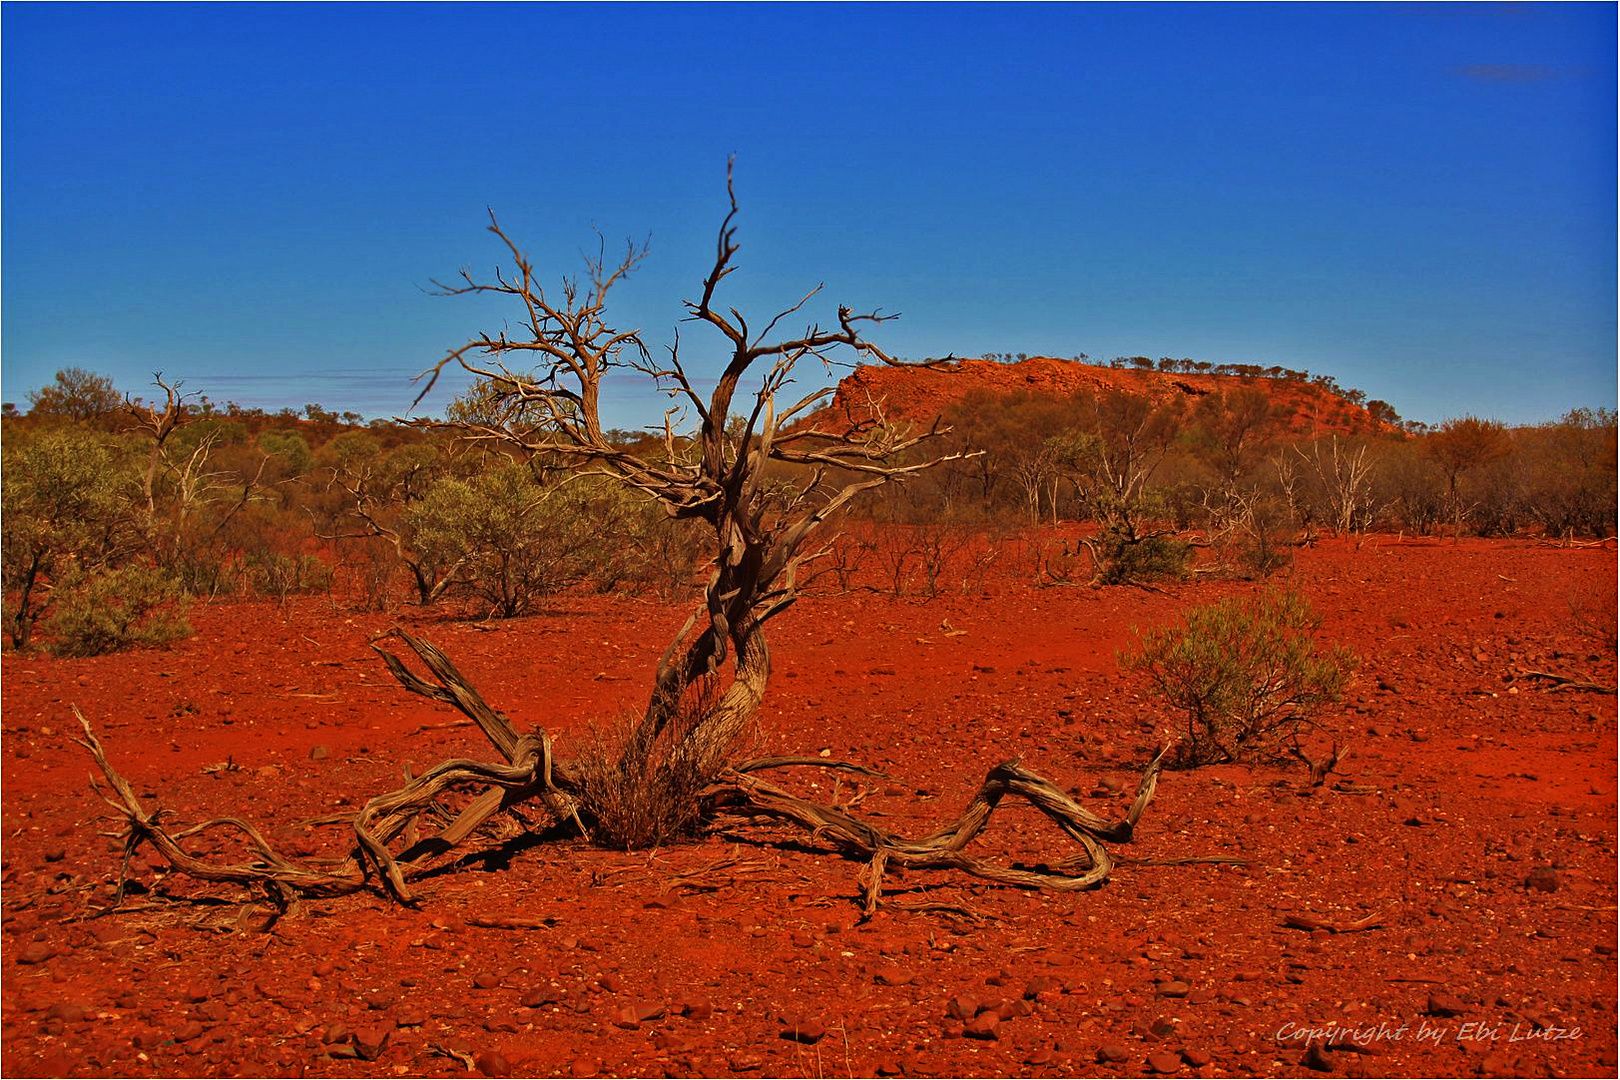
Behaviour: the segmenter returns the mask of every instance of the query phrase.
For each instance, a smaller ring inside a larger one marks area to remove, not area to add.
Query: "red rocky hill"
[[[1394,430],[1389,424],[1374,420],[1367,410],[1328,388],[1304,379],[1224,374],[1205,374],[1112,368],[1057,358],[1035,357],[1015,363],[981,360],[957,360],[931,368],[914,367],[860,366],[841,381],[827,409],[837,414],[865,419],[878,410],[889,419],[927,424],[973,392],[1008,393],[1016,391],[1065,396],[1084,390],[1101,393],[1116,389],[1161,400],[1182,397],[1191,401],[1208,393],[1252,386],[1263,390],[1288,419],[1288,430],[1299,437],[1320,434]]]

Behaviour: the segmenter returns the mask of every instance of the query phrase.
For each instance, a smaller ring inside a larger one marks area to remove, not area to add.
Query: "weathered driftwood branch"
[[[142,843],[150,843],[176,870],[200,880],[264,889],[282,907],[299,898],[341,895],[373,887],[408,905],[416,900],[409,883],[428,871],[434,859],[460,847],[490,819],[525,802],[539,800],[556,822],[570,822],[588,836],[580,815],[578,766],[555,759],[548,734],[518,734],[507,716],[490,707],[447,657],[434,647],[402,631],[396,633],[424,663],[436,681],[423,680],[393,654],[377,649],[403,688],[454,707],[475,721],[506,759],[504,765],[454,758],[367,802],[352,818],[356,846],[334,869],[297,862],[279,852],[255,827],[236,818],[215,818],[174,833],[160,822],[162,810],[147,811],[128,782],[112,765],[88,721],[75,709],[86,736],[83,740],[112,794],[91,783],[124,820],[124,857],[115,904],[122,898],[131,856]],[[1013,760],[994,767],[956,821],[922,839],[907,839],[877,827],[835,807],[803,799],[755,774],[778,767],[812,767],[875,777],[884,775],[856,764],[810,757],[759,757],[724,768],[701,797],[704,819],[768,819],[797,825],[830,842],[848,857],[866,860],[865,908],[875,912],[888,867],[956,869],[986,880],[1015,886],[1065,890],[1085,889],[1106,879],[1115,863],[1102,844],[1130,842],[1137,822],[1153,797],[1166,747],[1149,763],[1140,780],[1136,798],[1122,821],[1109,822],[1085,809],[1050,782]],[[1004,796],[1026,799],[1083,848],[1079,854],[1050,862],[1040,871],[1005,865],[964,850],[982,833]],[[212,863],[190,854],[180,841],[222,827],[242,833],[256,855],[250,862]],[[396,852],[392,848],[425,813],[438,812],[440,796],[452,788],[484,787],[447,827]]]
[[[911,869],[950,868],[1002,884],[1069,891],[1089,888],[1106,879],[1115,864],[1102,843],[1129,843],[1137,822],[1154,795],[1167,745],[1149,762],[1139,782],[1136,798],[1122,821],[1108,822],[1082,807],[1052,783],[1013,760],[994,767],[957,820],[923,839],[909,840],[876,827],[834,807],[805,800],[759,778],[731,769],[706,796],[710,811],[746,818],[769,818],[799,825],[842,850],[846,855],[869,859],[864,906],[869,915],[877,909],[884,873],[890,864]],[[1039,810],[1082,847],[1081,854],[1051,863],[1047,872],[1022,869],[966,853],[965,848],[982,833],[1002,799],[1009,794],[1022,798]]]

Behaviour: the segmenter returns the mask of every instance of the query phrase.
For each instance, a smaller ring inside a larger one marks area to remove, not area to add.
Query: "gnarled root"
[[[865,910],[871,916],[879,905],[883,876],[890,864],[908,868],[952,868],[988,880],[1017,886],[1073,891],[1092,887],[1107,878],[1115,864],[1102,844],[1131,842],[1136,824],[1153,797],[1168,744],[1150,761],[1139,781],[1137,794],[1123,821],[1108,822],[1080,806],[1054,784],[1013,760],[995,766],[958,819],[925,839],[911,840],[889,833],[833,807],[798,797],[740,768],[729,769],[705,796],[711,811],[752,818],[768,818],[794,823],[829,841],[848,855],[870,860],[865,876]],[[1003,865],[965,852],[964,848],[982,832],[1003,797],[1010,794],[1028,801],[1083,847],[1082,853],[1051,864],[1065,872],[1039,872]],[[754,763],[756,769],[775,764],[814,764],[802,760]]]

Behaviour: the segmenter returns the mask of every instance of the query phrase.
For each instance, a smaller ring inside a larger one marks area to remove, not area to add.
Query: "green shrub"
[[[1133,536],[1128,530],[1106,528],[1092,544],[1092,551],[1097,565],[1096,582],[1105,585],[1141,583],[1164,579],[1184,579],[1188,574],[1187,566],[1192,550],[1189,544],[1169,535]]]
[[[1138,632],[1136,648],[1120,655],[1125,669],[1145,673],[1170,706],[1186,716],[1186,740],[1178,750],[1179,765],[1190,767],[1219,762],[1276,757],[1301,734],[1323,707],[1339,700],[1359,660],[1346,648],[1334,646],[1319,650],[1313,636],[1320,623],[1306,599],[1294,592],[1268,590],[1253,599],[1229,599],[1188,609],[1181,624]]]
[[[130,565],[89,574],[71,571],[54,592],[54,608],[48,623],[52,636],[52,651],[60,656],[81,657],[100,655],[126,648],[157,646],[191,635],[192,630],[185,617],[187,599],[176,579],[155,567]]]

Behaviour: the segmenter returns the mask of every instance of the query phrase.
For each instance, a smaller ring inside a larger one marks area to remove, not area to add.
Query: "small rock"
[[[1036,976],[1027,983],[1023,995],[1025,999],[1031,1000],[1039,998],[1043,994],[1057,993],[1062,987],[1058,980],[1050,976]]]
[[[951,998],[946,1007],[946,1015],[951,1018],[963,1021],[971,1019],[979,1012],[979,1004],[976,998],[964,995]]]
[[[1117,1043],[1102,1044],[1097,1050],[1095,1056],[1098,1064],[1117,1064],[1128,1060],[1130,1055],[1127,1048]]]
[[[1158,989],[1159,996],[1173,998],[1184,998],[1192,991],[1188,983],[1178,980],[1162,984]]]
[[[1170,1074],[1180,1071],[1183,1066],[1180,1056],[1166,1052],[1157,1052],[1148,1056],[1146,1064],[1149,1070],[1161,1074]]]
[[[622,988],[622,979],[616,974],[609,973],[602,976],[598,979],[598,985],[604,990],[610,993],[618,993]]]
[[[1452,995],[1437,992],[1431,994],[1428,999],[1425,1010],[1427,1015],[1441,1017],[1452,1017],[1460,1015],[1466,1011],[1466,1006],[1462,1001]]]
[[[493,989],[499,987],[503,981],[501,975],[491,972],[480,972],[473,977],[473,985],[480,989]]]
[[[364,1026],[354,1031],[353,1044],[361,1059],[374,1062],[380,1056],[392,1033],[392,1025],[386,1024]]]
[[[1001,1022],[1001,1017],[998,1012],[987,1010],[979,1014],[964,1024],[963,1033],[965,1037],[981,1040],[994,1040],[998,1038],[997,1029]]]
[[[875,1071],[878,1076],[889,1077],[901,1075],[903,1070],[899,1062],[892,1058],[886,1057],[878,1061],[875,1066]]]
[[[617,1027],[628,1029],[633,1029],[639,1027],[640,1019],[634,1006],[626,1005],[616,1010],[612,1022]]]
[[[825,1037],[826,1029],[820,1021],[813,1019],[805,1019],[790,1024],[781,1031],[781,1038],[805,1044],[815,1044]]]
[[[323,760],[329,757],[330,751],[328,747],[324,745],[316,745],[311,750],[309,756],[311,760]]]
[[[750,1052],[744,1052],[730,1056],[729,1063],[731,1068],[737,1072],[751,1072],[763,1068],[764,1060],[760,1055]],[[575,1073],[576,1076],[591,1075]]]
[[[570,1075],[577,1078],[595,1077],[598,1067],[595,1063],[587,1059],[580,1058],[573,1061],[569,1068]]]
[[[64,861],[67,853],[65,848],[59,847],[54,847],[45,851],[44,856],[45,863],[55,863]]]
[[[706,1000],[696,999],[689,999],[681,1003],[680,1010],[687,1018],[696,1021],[708,1020],[713,1014],[714,1010],[713,1004]]]
[[[17,951],[15,958],[19,964],[32,965],[42,963],[56,955],[55,950],[49,945],[43,942],[30,942]]]
[[[1182,1057],[1185,1063],[1192,1068],[1201,1068],[1211,1063],[1213,1059],[1212,1054],[1203,1049],[1183,1048]]]
[[[875,972],[875,981],[881,985],[896,986],[902,986],[910,983],[913,979],[912,973],[895,966],[887,966]]]
[[[67,1004],[56,1004],[51,1006],[47,1013],[48,1016],[66,1023],[81,1023],[85,1018],[85,1010],[82,1006]]]
[[[535,987],[525,992],[520,999],[519,1003],[522,1008],[539,1008],[547,1005],[556,1004],[560,999],[560,994],[555,989],[547,987]]]
[[[486,1076],[495,1077],[504,1077],[510,1075],[511,1067],[506,1058],[497,1051],[490,1050],[479,1054],[475,1059],[475,1064],[479,1072]],[[574,1075],[589,1075],[576,1073]]]
[[[1320,1072],[1333,1072],[1337,1070],[1337,1064],[1320,1043],[1312,1042],[1307,1047],[1301,1059],[1301,1064],[1312,1070]]]
[[[1175,1032],[1177,1027],[1176,1021],[1167,1017],[1155,1018],[1149,1026],[1149,1031],[1158,1038],[1166,1038]]]
[[[1546,893],[1553,893],[1559,888],[1560,884],[1559,874],[1550,867],[1543,866],[1532,869],[1525,879],[1524,884],[1526,888],[1533,889]]]

